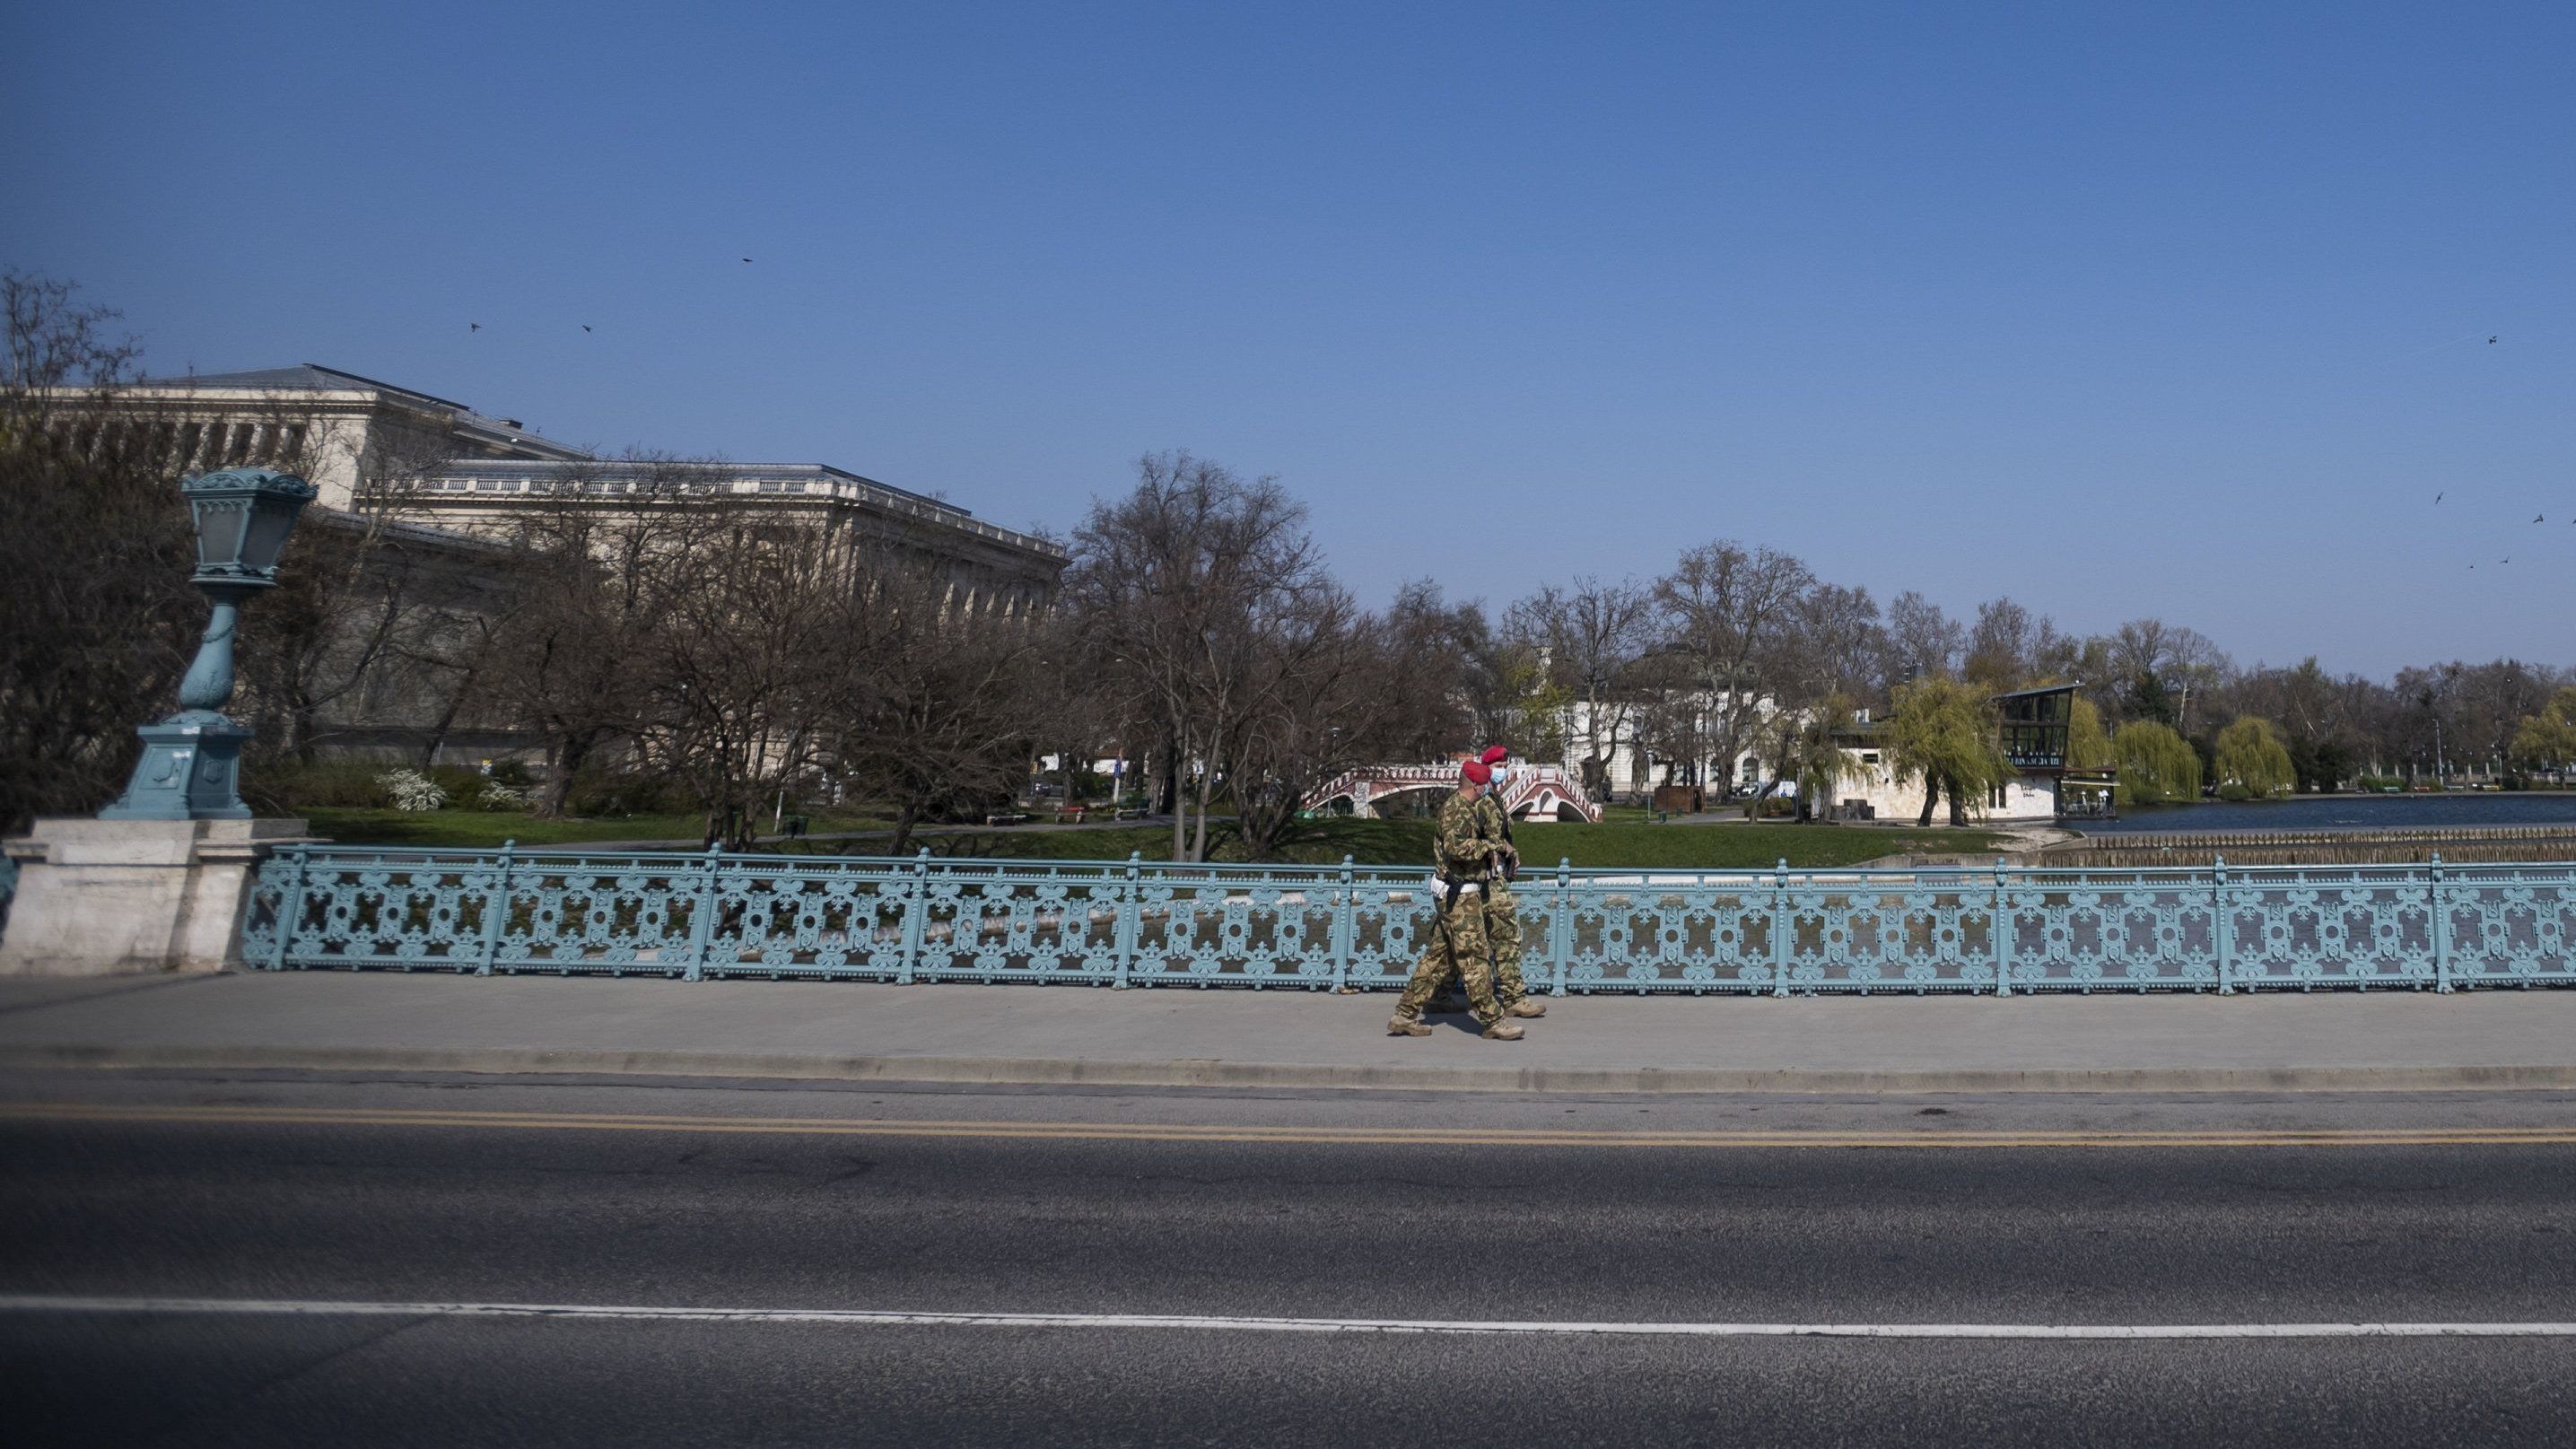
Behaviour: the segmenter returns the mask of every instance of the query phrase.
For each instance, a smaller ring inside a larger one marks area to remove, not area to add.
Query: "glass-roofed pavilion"
[[[2057,818],[2110,818],[2114,812],[2115,770],[2099,768],[2076,768],[2069,764],[2071,728],[2077,684],[2063,684],[2010,692],[1996,696],[2003,755],[2021,774],[2051,780]]]

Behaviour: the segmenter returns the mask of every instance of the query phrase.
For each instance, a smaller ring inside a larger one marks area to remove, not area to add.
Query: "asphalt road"
[[[144,1444],[1277,1443],[2519,1444],[2576,1442],[2576,1337],[2105,1339],[1664,1337],[1551,1330],[1585,1323],[2091,1326],[2570,1322],[2576,1318],[2576,1102],[2540,1096],[2297,1099],[1780,1101],[901,1091],[817,1087],[55,1074],[1,1079],[0,1295],[425,1305],[530,1304],[1227,1318],[1175,1327],[465,1316],[453,1311],[213,1313],[0,1306],[0,1416],[11,1442]],[[1285,1332],[1259,1318],[1528,1322],[1509,1333]]]

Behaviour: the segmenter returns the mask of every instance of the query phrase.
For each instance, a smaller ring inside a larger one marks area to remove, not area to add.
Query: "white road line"
[[[504,1318],[1092,1329],[1169,1329],[1276,1333],[1495,1334],[1732,1338],[1775,1337],[2110,1340],[2425,1337],[2576,1337],[2576,1322],[2271,1323],[2130,1325],[1600,1322],[1357,1319],[1137,1314],[944,1312],[443,1302],[369,1302],[0,1294],[0,1313],[184,1314]]]

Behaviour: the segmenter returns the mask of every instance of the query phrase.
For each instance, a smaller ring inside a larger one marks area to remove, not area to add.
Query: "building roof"
[[[168,389],[212,389],[266,392],[365,392],[388,394],[419,407],[448,410],[456,427],[494,443],[518,444],[565,459],[589,458],[587,450],[543,437],[516,420],[481,414],[468,404],[310,362],[285,367],[140,380],[135,386]]]
[[[310,362],[284,367],[211,374],[194,373],[179,377],[141,379],[136,385],[148,387],[198,387],[266,391],[384,391],[469,413],[475,412],[470,405]]]
[[[2071,693],[2083,687],[2079,684],[2068,683],[2004,692],[1991,696],[1995,700],[2001,700],[2066,693]]]
[[[524,460],[468,459],[444,463],[426,472],[420,483],[435,494],[444,482],[461,490],[468,484],[496,485],[472,490],[476,493],[546,491],[557,482],[570,481],[585,488],[634,481],[660,469],[674,469],[691,486],[720,486],[720,491],[865,502],[891,513],[969,532],[1009,546],[1061,559],[1065,549],[1047,540],[977,519],[966,509],[828,465],[814,463],[676,462],[604,459],[582,460]]]

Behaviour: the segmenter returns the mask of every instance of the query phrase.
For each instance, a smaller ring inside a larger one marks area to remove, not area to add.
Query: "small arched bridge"
[[[1353,815],[1370,819],[1376,815],[1376,803],[1391,796],[1419,791],[1455,789],[1460,774],[1457,764],[1377,765],[1351,769],[1307,795],[1301,803],[1306,810],[1323,810],[1337,800],[1348,799]],[[1600,823],[1602,808],[1590,801],[1579,779],[1561,766],[1531,764],[1514,761],[1503,788],[1502,803],[1514,818]]]

